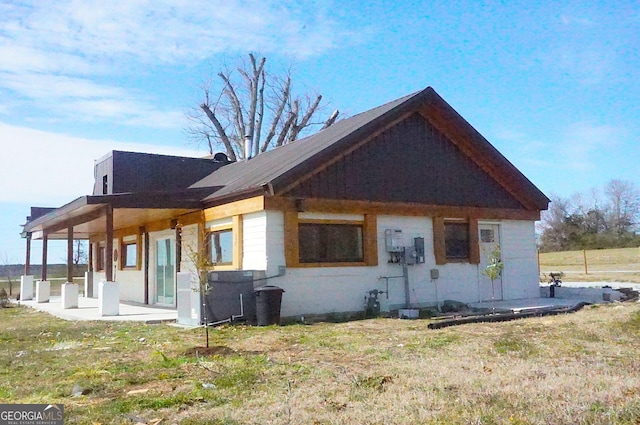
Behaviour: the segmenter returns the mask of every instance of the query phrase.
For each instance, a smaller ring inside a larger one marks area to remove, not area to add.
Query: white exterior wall
[[[430,306],[447,299],[465,302],[478,302],[481,271],[478,265],[465,263],[453,263],[436,266],[433,245],[432,219],[428,217],[377,216],[378,267],[344,267],[288,268],[285,276],[268,280],[268,284],[280,286],[287,292],[283,295],[282,316],[363,311],[367,292],[374,289],[387,291],[384,276],[402,276],[402,265],[388,263],[389,255],[385,249],[384,229],[402,229],[405,246],[413,245],[413,237],[423,237],[425,242],[425,263],[408,266],[409,278],[409,294],[412,307]],[[526,221],[497,221],[501,226],[501,246],[505,270],[503,276],[504,299],[515,299],[539,296],[535,246],[534,223]],[[284,218],[281,212],[267,211],[245,216],[243,228],[245,245],[244,260],[244,269],[267,270],[267,276],[277,275],[277,266],[285,264],[284,247]],[[388,279],[388,294],[380,295],[379,300],[383,311],[404,307],[405,300],[404,278],[398,277]],[[342,215],[322,214],[322,219],[346,219]],[[434,268],[439,270],[439,279],[431,280],[430,270]],[[262,240],[266,241],[264,252],[258,245],[262,244]]]
[[[266,242],[267,232],[267,211],[259,211],[261,212],[246,214],[242,216],[243,222],[242,226],[243,242],[243,253],[242,270],[267,270],[268,266],[267,246]]]

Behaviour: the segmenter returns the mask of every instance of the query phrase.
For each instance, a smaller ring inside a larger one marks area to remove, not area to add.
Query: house
[[[213,159],[172,157],[115,151],[97,162],[94,191],[57,209],[36,211],[23,227],[28,249],[33,238],[49,239],[89,239],[92,264],[86,278],[95,282],[117,282],[115,300],[179,307],[176,276],[196,275],[190,253],[206,245],[212,262],[211,275],[252,272],[255,287],[267,284],[283,288],[282,315],[290,317],[362,311],[372,290],[378,297],[382,310],[433,305],[446,299],[468,302],[539,297],[539,289],[534,224],[550,200],[430,87],[339,122],[307,138],[277,148],[246,161],[230,163],[221,153]],[[494,248],[499,245],[504,272],[493,284],[482,272]]]

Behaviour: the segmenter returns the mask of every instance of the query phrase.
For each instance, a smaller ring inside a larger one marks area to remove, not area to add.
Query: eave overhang
[[[26,223],[23,228],[22,237],[31,234],[32,239],[39,239],[46,235],[50,239],[67,239],[67,228],[73,228],[75,239],[86,239],[91,234],[104,232],[106,212],[108,208],[112,208],[114,216],[114,228],[118,229],[144,225],[150,222],[174,217],[191,212],[201,210],[203,206],[202,199],[220,188],[214,187],[183,190],[177,192],[163,192],[131,193],[108,195],[90,195],[80,197],[46,214]]]

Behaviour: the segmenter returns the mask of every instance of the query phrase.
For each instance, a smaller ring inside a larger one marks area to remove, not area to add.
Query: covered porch
[[[40,305],[50,304],[51,308],[63,311],[95,309],[97,317],[117,316],[132,314],[126,304],[121,303],[121,280],[128,275],[133,282],[125,282],[129,286],[135,284],[141,295],[135,300],[127,299],[125,293],[125,301],[136,301],[137,307],[153,305],[155,301],[152,269],[155,265],[155,259],[150,251],[150,233],[160,231],[171,234],[175,256],[170,273],[174,276],[180,271],[182,238],[181,229],[183,225],[199,223],[202,219],[202,208],[200,200],[205,192],[210,193],[210,189],[165,192],[150,192],[142,194],[126,194],[83,196],[59,208],[32,208],[32,213],[24,227],[22,235],[26,240],[25,267],[20,290],[21,302]],[[66,283],[62,284],[59,298],[51,295],[47,269],[47,257],[48,241],[57,239],[67,241],[67,270]],[[75,240],[88,240],[88,262],[83,291],[73,281],[73,252]],[[40,276],[34,277],[31,273],[31,240],[42,240],[42,271]],[[175,296],[173,302],[162,306],[161,312],[168,307],[175,311]]]

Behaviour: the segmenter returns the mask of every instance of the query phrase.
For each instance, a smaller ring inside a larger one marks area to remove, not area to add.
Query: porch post
[[[47,258],[48,240],[48,236],[45,232],[43,235],[42,242],[43,246],[42,251],[42,267],[41,280],[46,282],[47,278]]]
[[[74,241],[73,236],[73,226],[67,227],[67,279],[61,288],[62,308],[65,309],[78,308],[78,287],[73,280],[73,245]]]
[[[99,283],[98,293],[99,305],[99,314],[102,316],[115,316],[119,315],[119,284],[113,281],[113,239],[114,235],[113,226],[113,206],[109,204],[105,208],[106,224],[106,236],[105,259],[105,274],[106,280]]]
[[[28,232],[26,235],[26,256],[25,260],[24,273],[21,277],[20,286],[20,291],[19,295],[21,300],[29,300],[33,299],[34,292],[33,285],[33,276],[30,275],[30,265],[31,247],[31,243],[32,233]]]
[[[73,283],[73,242],[74,244],[73,235],[73,227],[69,226],[67,230],[67,282]]]
[[[106,208],[106,236],[105,259],[105,266],[106,282],[113,282],[113,208],[110,204]]]
[[[144,227],[144,255],[143,259],[144,263],[144,303],[149,305],[149,277],[150,255],[150,239],[148,231]]]
[[[47,281],[47,260],[48,238],[46,231],[43,233],[42,244],[43,242],[42,255],[42,271],[41,280],[36,282],[36,291],[35,298],[37,303],[42,303],[49,302],[50,296],[50,282]]]
[[[26,254],[24,270],[24,275],[30,275],[30,267],[31,245],[31,240],[32,234],[33,233],[29,232],[26,235]]]

